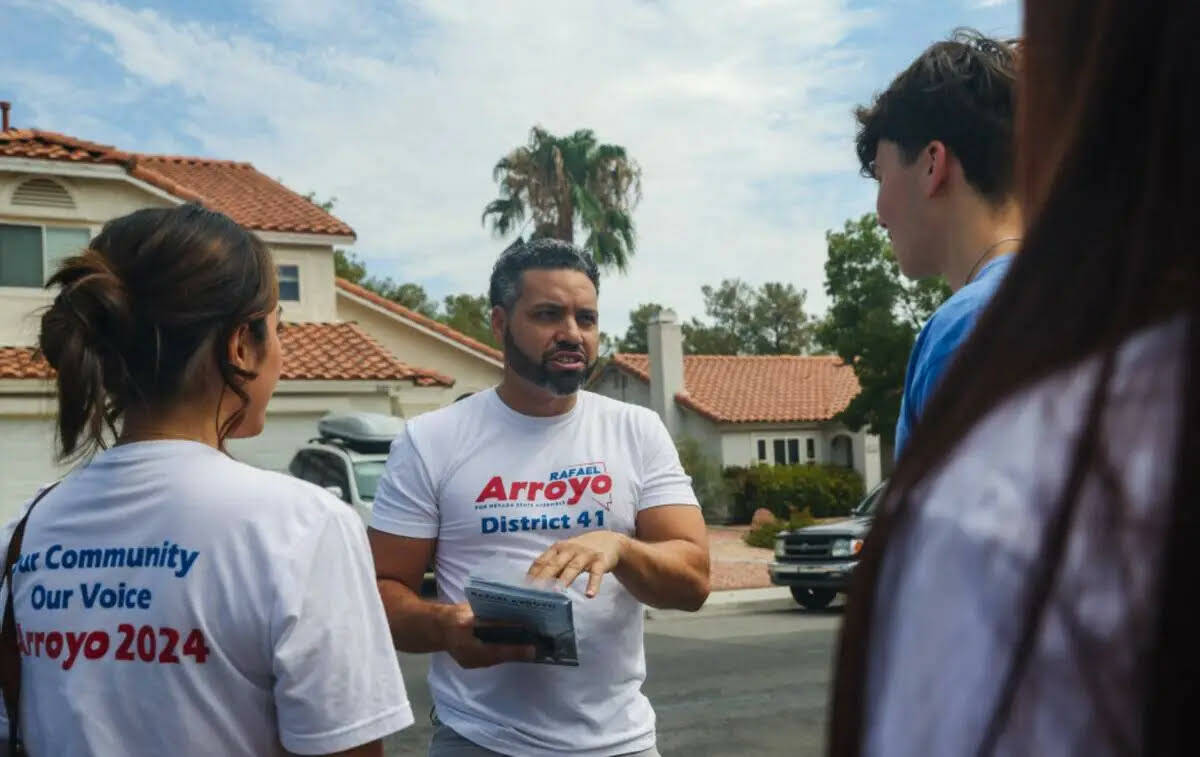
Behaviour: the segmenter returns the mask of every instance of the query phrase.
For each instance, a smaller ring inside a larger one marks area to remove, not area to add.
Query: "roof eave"
[[[384,299],[360,286],[339,278],[337,282],[338,294],[374,311],[394,319],[402,321],[424,334],[475,357],[482,359],[495,367],[504,368],[504,363],[500,351],[487,351],[449,336],[427,325],[419,318],[399,311],[375,301],[375,298]],[[373,296],[364,296],[364,292]]]
[[[176,203],[191,202],[210,207],[214,204],[208,197],[156,170],[154,162],[167,159],[193,160],[207,164],[231,164],[254,172],[287,193],[299,199],[303,197],[281,183],[259,171],[250,164],[204,158],[188,158],[184,156],[160,156],[122,151],[111,146],[87,142],[70,136],[36,129],[10,131],[6,133],[27,135],[21,139],[37,139],[72,150],[83,150],[94,154],[84,157],[29,157],[0,155],[0,169],[62,176],[123,178],[145,191]],[[357,235],[348,224],[327,211],[320,209],[329,220],[332,231],[322,232],[305,226],[242,223],[244,227],[260,232],[290,233],[323,237],[319,242],[306,238],[299,243],[340,244],[353,242]]]

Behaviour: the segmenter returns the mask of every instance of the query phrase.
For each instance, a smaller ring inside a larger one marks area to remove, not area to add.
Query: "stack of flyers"
[[[478,623],[476,635],[485,640],[533,644],[537,651],[533,662],[552,665],[579,666],[571,599],[565,593],[481,578],[473,575],[467,581],[466,596]],[[504,629],[516,632],[511,634],[495,633],[488,635],[489,630]]]

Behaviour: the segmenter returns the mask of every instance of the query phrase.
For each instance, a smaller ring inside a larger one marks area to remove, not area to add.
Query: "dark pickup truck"
[[[778,535],[775,545],[775,560],[769,567],[771,582],[777,585],[789,586],[794,599],[807,609],[822,609],[828,606],[838,593],[846,591],[866,534],[872,524],[875,506],[885,486],[881,484],[865,497],[846,520],[782,532]]]

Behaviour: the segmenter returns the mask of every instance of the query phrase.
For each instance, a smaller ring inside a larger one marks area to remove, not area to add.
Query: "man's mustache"
[[[587,354],[581,343],[559,342],[554,348],[543,353],[542,359],[544,363],[550,361],[556,356],[565,355],[577,356],[582,361],[587,362]]]

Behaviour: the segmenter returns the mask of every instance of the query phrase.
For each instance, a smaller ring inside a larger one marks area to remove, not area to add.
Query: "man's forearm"
[[[452,611],[451,606],[424,600],[403,582],[391,579],[379,578],[377,583],[395,646],[400,651],[411,653],[422,653],[442,651],[446,650],[446,637],[442,620],[445,614]]]
[[[707,550],[692,542],[680,539],[657,542],[645,542],[627,536],[622,544],[620,558],[613,574],[637,599],[647,605],[661,609],[699,610],[709,595],[709,555]]]

